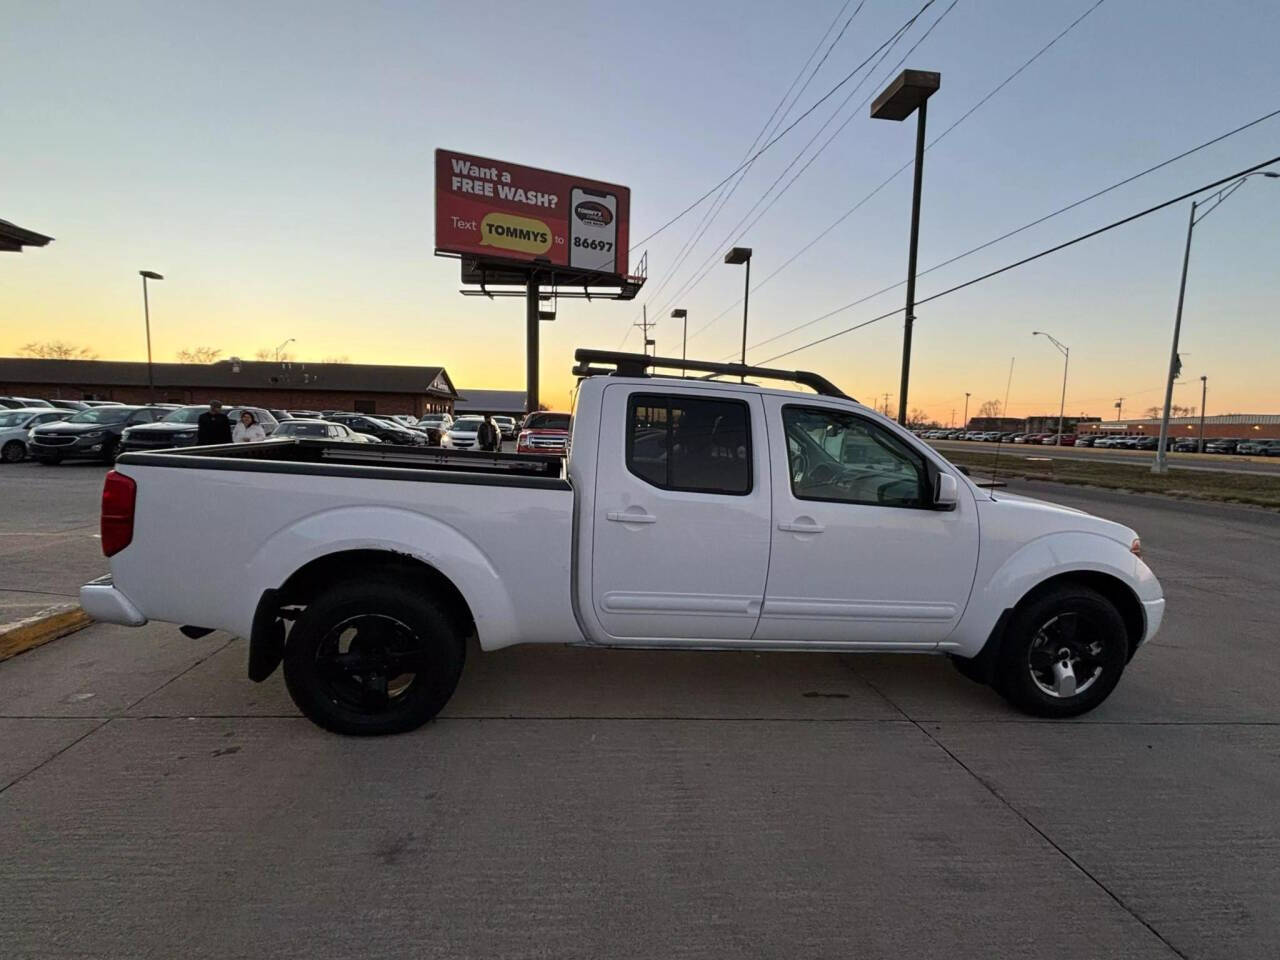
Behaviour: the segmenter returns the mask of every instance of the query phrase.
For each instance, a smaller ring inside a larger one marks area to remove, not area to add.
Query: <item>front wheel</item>
[[[7,463],[17,463],[23,461],[26,457],[27,453],[25,445],[20,440],[12,440],[4,445],[3,449],[0,452],[0,459]]]
[[[464,663],[465,643],[448,616],[416,590],[401,583],[365,581],[338,586],[307,606],[292,628],[284,653],[284,674],[288,690],[298,708],[317,725],[334,732],[351,735],[381,735],[411,731],[433,718],[448,701],[457,685]]]
[[[1025,603],[1013,616],[1000,651],[996,687],[1009,702],[1030,715],[1051,718],[1064,718],[1083,714],[1101,704],[1116,687],[1128,659],[1128,634],[1122,617],[1108,598],[1085,586],[1063,585]]]

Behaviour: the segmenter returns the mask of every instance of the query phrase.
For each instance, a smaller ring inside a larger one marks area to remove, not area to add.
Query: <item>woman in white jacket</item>
[[[246,410],[241,413],[240,421],[235,424],[233,431],[233,442],[256,442],[266,440],[266,435],[262,426],[256,422],[254,415],[250,411]]]

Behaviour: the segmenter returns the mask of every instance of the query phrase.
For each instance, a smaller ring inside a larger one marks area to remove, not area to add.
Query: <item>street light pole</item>
[[[674,319],[681,319],[683,323],[682,338],[682,360],[686,359],[687,355],[687,310],[678,308],[671,311],[670,317]],[[682,375],[686,372],[682,369]]]
[[[1200,423],[1198,449],[1198,453],[1204,453],[1205,406],[1207,397],[1207,376],[1203,375],[1200,378],[1202,382],[1202,401],[1200,409]]]
[[[1152,466],[1152,474],[1167,474],[1167,453],[1166,449],[1174,383],[1181,366],[1178,354],[1179,339],[1194,226],[1219,206],[1251,177],[1255,175],[1273,179],[1280,178],[1280,173],[1265,171],[1256,171],[1241,177],[1219,190],[1203,203],[1193,201],[1190,209],[1175,321],[1158,446]],[[1200,207],[1205,208],[1198,219],[1196,213]]]
[[[913,187],[904,323],[902,369],[900,386],[898,422],[905,426],[907,418],[911,347],[914,316],[920,207],[927,110],[927,99],[940,88],[940,74],[936,72],[912,70],[904,70],[884,89],[871,106],[871,118],[901,121],[915,111],[917,116]]]
[[[296,338],[289,338],[274,349],[276,362],[280,362],[281,351],[290,343],[296,341]]]
[[[741,346],[740,363],[745,367],[745,354],[747,342],[748,318],[748,306],[750,287],[750,265],[752,254],[752,248],[734,247],[725,255],[724,262],[728,264],[745,264],[745,282],[743,304],[742,342]],[[741,380],[745,383],[745,375]]]
[[[971,394],[970,392],[965,392],[965,400],[964,413],[962,425],[962,429],[967,429],[968,420],[967,417],[967,411]]]
[[[149,395],[150,402],[155,403],[155,396],[152,351],[150,333],[149,314],[148,279],[163,280],[163,276],[153,271],[143,270],[138,272],[142,278],[144,301],[144,311],[147,351],[147,368]]]
[[[1064,356],[1064,368],[1062,392],[1060,406],[1059,426],[1056,445],[1060,447],[1063,445],[1065,398],[1069,360],[1069,348],[1051,335],[1040,331],[1034,331],[1032,335],[1045,335]]]

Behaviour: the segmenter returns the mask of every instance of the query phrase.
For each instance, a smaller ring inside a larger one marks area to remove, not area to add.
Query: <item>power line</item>
[[[923,276],[963,259],[1113,191],[1279,115],[1279,108],[1223,133],[1053,211],[918,272],[917,277]],[[826,314],[788,329],[751,345],[749,349],[753,350],[803,329],[844,310],[859,305],[905,284],[905,279],[879,289]]]
[[[822,133],[836,118],[852,98],[884,61],[897,43],[905,34],[905,30],[898,34],[891,45],[882,53],[863,78],[849,93],[823,124],[743,216],[720,244],[719,249],[738,241],[771,209],[858,114],[874,97],[874,92],[863,100],[812,155],[784,186],[750,222],[745,223]],[[953,1],[915,42],[889,72],[892,76],[960,1]],[[714,268],[717,251],[713,251],[690,279],[672,299],[692,290],[706,278]],[[697,329],[692,336],[697,336],[723,315],[724,312]]]
[[[893,37],[887,40],[862,63],[851,71],[782,130],[763,145],[745,162],[741,164],[677,214],[649,234],[632,244],[629,248],[632,252],[677,222],[698,206],[746,166],[783,138],[825,102],[848,83],[864,65],[892,41]],[[937,0],[927,0],[922,6],[895,35],[915,21]]]
[[[1202,186],[1049,248],[948,288],[917,301],[917,305],[922,305],[981,282],[1139,219],[1240,177],[1279,162],[1280,155]],[[756,365],[762,365],[810,348],[903,312],[904,308],[898,308],[884,314],[771,357]]]
[[[753,139],[742,158],[744,162],[762,139],[767,139],[776,129],[775,120],[781,124],[817,74],[867,0],[861,0],[801,87],[799,91],[795,89],[852,0],[844,0],[844,3],[817,43],[762,127]],[[734,194],[751,169],[754,160],[743,168],[731,187],[722,186],[719,193],[704,213],[698,224],[677,253],[673,264],[656,288],[646,299],[653,302],[677,272]]]
[[[992,89],[949,126],[928,143],[926,150],[933,147],[991,99],[1001,90],[1038,60],[1100,6],[1106,0],[1097,1]],[[761,281],[752,291],[758,290],[777,276],[873,198],[885,187],[913,165],[913,160],[908,160],[888,177],[875,187]],[[697,331],[701,332],[741,304],[740,298]]]

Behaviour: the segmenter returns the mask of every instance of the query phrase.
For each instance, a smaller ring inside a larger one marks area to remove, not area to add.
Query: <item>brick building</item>
[[[1216,416],[1207,416],[1204,420],[1204,435],[1206,439],[1225,438],[1248,439],[1280,439],[1280,414],[1229,414]],[[1081,425],[1080,433],[1084,435],[1145,435],[1159,437],[1161,419],[1142,418],[1119,421],[1101,421]],[[1175,438],[1186,437],[1199,438],[1200,417],[1176,417],[1169,420],[1169,435]]]
[[[218,399],[225,404],[250,404],[273,409],[344,410],[378,414],[411,414],[419,417],[426,412],[453,411],[457,393],[444,367],[230,360],[207,364],[154,363],[153,370],[155,401],[188,404]],[[99,399],[138,403],[150,400],[146,362],[10,358],[0,358],[0,394],[50,399]]]

